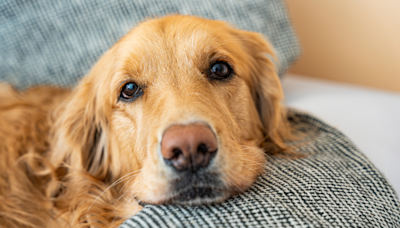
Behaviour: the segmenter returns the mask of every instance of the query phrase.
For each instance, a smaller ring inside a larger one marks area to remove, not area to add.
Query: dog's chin
[[[198,205],[206,205],[210,204],[219,203],[225,200],[232,195],[232,192],[225,189],[218,188],[207,186],[202,186],[200,187],[190,187],[174,193],[163,203],[168,204],[187,205],[191,206]]]
[[[234,193],[231,188],[227,188],[223,182],[220,178],[218,174],[211,172],[201,171],[197,173],[187,172],[182,172],[178,174],[174,179],[169,182],[169,188],[163,200],[162,200],[157,204],[164,204],[187,205],[193,206],[194,205],[201,205],[218,203],[224,201]]]

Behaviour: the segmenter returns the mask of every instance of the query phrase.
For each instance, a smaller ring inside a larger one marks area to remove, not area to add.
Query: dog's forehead
[[[227,31],[229,27],[222,22],[193,17],[179,16],[173,16],[166,18],[151,20],[141,24],[124,37],[121,43],[120,47],[124,64],[123,64],[129,74],[153,76],[161,73],[182,70],[186,71],[196,67],[208,64],[208,60],[217,52],[224,52],[223,45],[230,38]]]

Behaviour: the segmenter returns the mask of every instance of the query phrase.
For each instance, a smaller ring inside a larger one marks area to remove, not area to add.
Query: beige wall
[[[400,0],[286,0],[293,23],[303,47],[303,55],[293,67],[290,72],[311,76],[354,83],[391,90],[400,91]]]

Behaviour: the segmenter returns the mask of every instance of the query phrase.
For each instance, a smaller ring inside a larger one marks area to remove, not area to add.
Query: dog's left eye
[[[217,62],[213,64],[210,69],[209,77],[215,79],[220,79],[218,80],[229,78],[227,77],[231,76],[232,70],[228,63],[222,62]]]
[[[128,83],[126,83],[123,87],[120,94],[120,99],[124,100],[125,101],[129,101],[139,96],[141,92],[141,91],[140,87],[135,84],[136,83],[130,82]]]

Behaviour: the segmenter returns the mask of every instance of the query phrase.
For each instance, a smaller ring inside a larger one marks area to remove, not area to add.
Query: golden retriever
[[[73,90],[51,87],[38,87],[19,92],[4,84],[0,86],[0,223],[6,227],[103,227],[116,226],[142,209],[138,203],[195,205],[221,202],[234,194],[245,191],[265,169],[265,154],[295,155],[288,149],[284,142],[291,134],[281,102],[283,95],[273,60],[274,53],[269,43],[264,40],[260,34],[236,29],[223,22],[190,16],[172,15],[145,21],[133,29],[106,52],[90,71]]]

